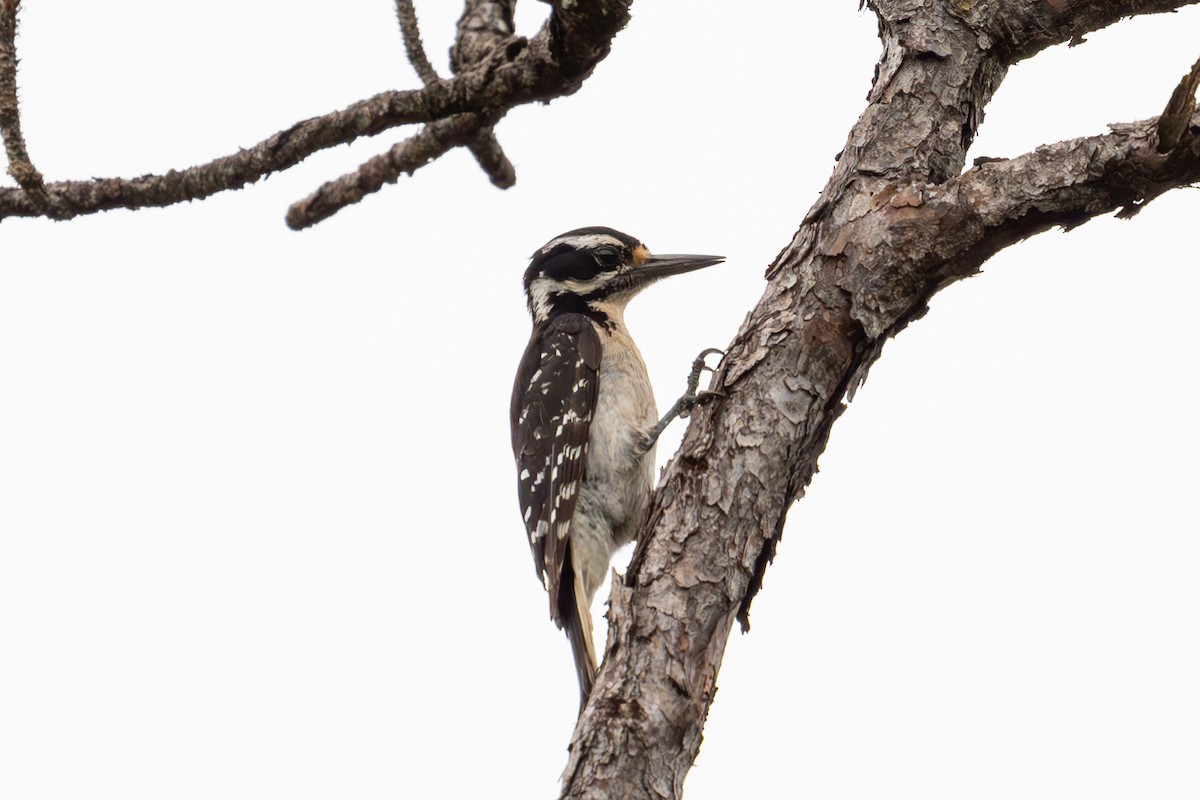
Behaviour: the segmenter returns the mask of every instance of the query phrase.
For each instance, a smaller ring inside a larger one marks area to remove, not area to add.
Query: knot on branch
[[[515,0],[468,0],[457,24],[458,36],[450,52],[452,71],[457,74],[487,60],[494,50],[509,41],[516,39],[513,15],[515,7]]]

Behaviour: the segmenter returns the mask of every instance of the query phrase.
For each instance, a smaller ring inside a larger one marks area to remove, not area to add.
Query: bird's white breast
[[[614,549],[633,539],[645,513],[653,483],[654,448],[638,456],[644,440],[657,421],[657,409],[645,363],[619,316],[614,316],[611,328],[598,330],[604,344],[599,376],[599,390],[589,437],[588,456],[582,501],[590,507],[587,512],[600,515],[608,521]]]

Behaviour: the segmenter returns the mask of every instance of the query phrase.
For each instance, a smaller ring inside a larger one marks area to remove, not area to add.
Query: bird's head
[[[555,237],[534,253],[523,278],[528,305],[535,322],[542,322],[559,313],[583,313],[605,319],[615,313],[619,315],[631,298],[648,285],[664,277],[691,271],[723,262],[724,257],[705,255],[652,255],[640,241],[631,236],[607,227],[590,227],[573,230]]]

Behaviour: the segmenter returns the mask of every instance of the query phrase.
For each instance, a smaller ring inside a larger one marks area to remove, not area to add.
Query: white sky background
[[[64,223],[7,219],[0,227],[0,797],[16,800],[252,798],[553,797],[575,714],[576,690],[567,642],[549,621],[519,521],[506,418],[511,378],[529,330],[519,283],[529,253],[557,232],[602,223],[636,234],[658,252],[724,252],[729,263],[649,290],[628,315],[666,407],[700,348],[725,345],[762,290],[762,273],[816,197],[863,102],[878,52],[874,19],[851,3],[637,2],[633,22],[577,96],[511,112],[498,133],[519,174],[516,189],[498,192],[462,150],[303,234],[284,228],[286,205],[399,140],[398,131],[319,155],[250,189],[171,209],[105,213]],[[1099,219],[1072,233],[1049,232],[991,259],[983,275],[941,292],[928,315],[891,344],[835,430],[808,497],[793,509],[778,558],[753,609],[753,635],[732,637],[699,761],[687,781],[688,798],[1194,798],[1200,790],[1200,546],[1195,510],[1200,432],[1194,350],[1199,192],[1163,196],[1131,222]],[[109,2],[26,3],[19,45],[25,133],[34,161],[50,179],[143,174],[201,162],[383,89],[414,87],[389,2]],[[972,155],[1005,156],[1157,113],[1198,52],[1200,13],[1131,20],[1015,67],[995,98]],[[418,2],[428,51],[442,69],[460,3]],[[518,24],[531,35],[547,9],[525,0]],[[684,428],[673,426],[659,450],[665,463]]]

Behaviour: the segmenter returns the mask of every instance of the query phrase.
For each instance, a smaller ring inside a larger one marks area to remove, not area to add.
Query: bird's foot
[[[717,397],[725,396],[722,392],[710,390],[698,390],[701,375],[705,370],[715,373],[715,369],[707,365],[706,358],[713,354],[725,355],[723,351],[715,348],[708,348],[701,352],[694,360],[688,377],[686,391],[675,403],[647,435],[641,446],[641,454],[646,453],[655,445],[659,437],[673,419],[677,417],[684,418],[688,417],[694,408]]]
[[[725,396],[720,391],[698,390],[700,376],[704,370],[715,374],[715,369],[707,365],[706,360],[708,356],[715,354],[724,355],[724,351],[716,348],[706,348],[695,358],[688,378],[686,391],[676,403],[680,408],[678,414],[682,419],[688,417],[694,407],[715,397]]]

